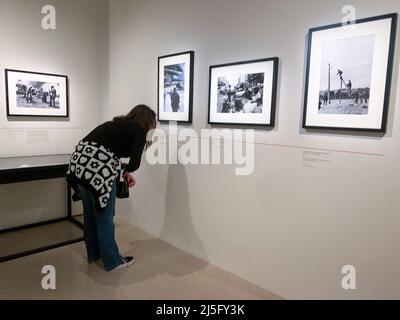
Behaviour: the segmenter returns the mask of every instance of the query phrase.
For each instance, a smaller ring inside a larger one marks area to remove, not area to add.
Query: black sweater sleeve
[[[143,153],[146,142],[146,137],[145,130],[141,128],[139,128],[136,132],[134,141],[132,147],[131,155],[129,164],[126,166],[125,170],[129,172],[133,172],[139,169],[141,162],[142,155]]]

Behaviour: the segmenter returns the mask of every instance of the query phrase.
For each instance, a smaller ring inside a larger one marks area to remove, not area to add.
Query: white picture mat
[[[13,71],[7,71],[8,81],[8,91],[9,111],[10,115],[38,116],[67,116],[67,83],[66,78],[58,76],[46,75]],[[32,81],[44,82],[51,83],[60,83],[60,92],[57,93],[61,95],[60,96],[59,102],[60,108],[58,109],[48,108],[25,108],[17,107],[16,103],[17,99],[16,89],[16,85],[19,80]]]
[[[185,54],[163,58],[160,59],[159,70],[159,119],[163,121],[189,121],[189,116],[190,108],[189,104],[190,98],[190,90],[191,82],[190,84],[191,64],[191,53]],[[184,76],[185,80],[184,95],[184,112],[165,112],[164,109],[164,68],[167,66],[185,63]]]
[[[312,33],[312,43],[309,76],[308,91],[306,122],[306,126],[370,129],[380,129],[382,124],[383,110],[383,106],[385,94],[387,74],[388,56],[390,44],[391,25],[392,19],[388,18],[344,27],[339,27],[320,31]],[[319,114],[318,111],[321,77],[322,42],[355,37],[365,36],[367,35],[375,35],[375,46],[372,67],[372,73],[370,95],[368,115],[349,115],[327,114]]]
[[[271,112],[274,74],[274,60],[261,62],[244,64],[213,68],[211,72],[210,107],[210,123],[255,124],[263,124],[267,125],[271,124]],[[218,79],[221,77],[245,74],[255,74],[257,73],[264,73],[263,107],[262,113],[229,113],[229,114],[217,112],[218,95]]]

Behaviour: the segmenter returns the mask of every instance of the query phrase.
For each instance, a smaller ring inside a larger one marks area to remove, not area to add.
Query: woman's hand
[[[128,184],[129,187],[132,188],[136,186],[136,181],[134,177],[130,174],[127,172],[125,172],[124,175],[124,179],[127,180]]]

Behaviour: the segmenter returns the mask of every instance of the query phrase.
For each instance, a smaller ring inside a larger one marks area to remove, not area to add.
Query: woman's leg
[[[110,271],[120,265],[122,261],[122,257],[119,252],[117,244],[115,240],[115,228],[114,219],[115,213],[116,191],[116,184],[114,184],[107,207],[100,211],[95,215],[97,230],[98,241],[100,249],[104,264],[105,271]]]
[[[82,199],[84,212],[84,236],[87,254],[88,262],[91,263],[101,259],[101,255],[100,248],[98,242],[96,222],[95,218],[96,212],[94,199],[91,193],[87,189],[82,186],[78,185],[79,191]]]

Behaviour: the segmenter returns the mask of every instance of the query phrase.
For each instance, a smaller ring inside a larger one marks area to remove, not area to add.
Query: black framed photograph
[[[193,93],[194,59],[194,51],[189,51],[185,52],[163,56],[158,58],[158,120],[162,122],[165,121],[172,121],[180,123],[192,123]]]
[[[7,110],[7,116],[50,117],[69,117],[69,112],[68,81],[68,77],[64,75],[60,75],[36,72],[5,69],[6,88]]]
[[[275,124],[275,118],[277,87],[278,67],[279,59],[276,57],[218,65],[210,66],[209,93],[209,113],[208,124],[219,124],[247,126],[260,126],[273,127]]]
[[[386,132],[395,45],[397,18],[397,14],[391,14],[363,19],[344,24],[338,24],[309,29],[305,96],[303,122],[303,128],[310,129],[327,129]]]

